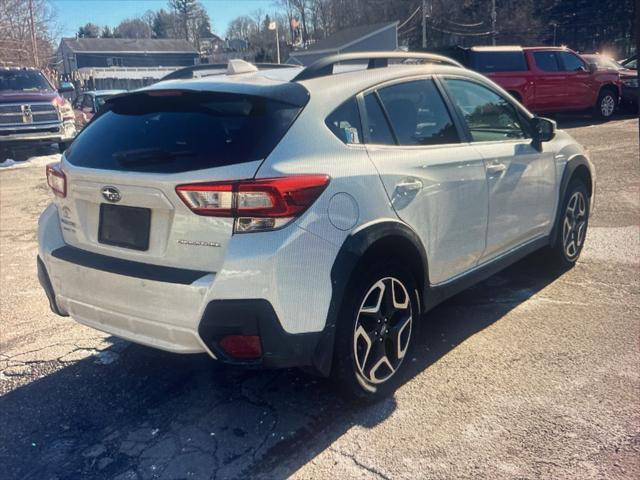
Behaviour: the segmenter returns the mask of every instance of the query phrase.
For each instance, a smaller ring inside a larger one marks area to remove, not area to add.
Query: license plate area
[[[151,214],[151,210],[147,208],[134,207],[108,204],[100,204],[100,213],[98,235],[98,241],[103,244],[111,245],[135,250],[146,251],[149,247],[149,238]]]

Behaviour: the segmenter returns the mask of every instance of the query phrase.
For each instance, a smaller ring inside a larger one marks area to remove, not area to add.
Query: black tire
[[[618,106],[618,94],[609,88],[604,88],[600,93],[596,104],[594,108],[594,115],[598,118],[605,120],[612,118],[615,113]]]
[[[348,399],[363,402],[375,401],[390,394],[402,383],[411,357],[420,319],[420,305],[415,280],[409,270],[396,262],[386,262],[375,265],[361,273],[351,282],[343,304],[337,326],[332,373],[332,379]],[[361,311],[374,309],[376,305],[379,307],[377,313]],[[392,284],[395,291],[395,297],[390,298],[384,294],[393,295]],[[381,281],[385,288],[379,287]],[[408,298],[404,298],[405,292]]]
[[[561,268],[570,268],[575,264],[579,257],[583,248],[587,232],[590,210],[589,198],[587,188],[583,181],[575,179],[571,181],[562,200],[555,241],[551,248],[554,260]]]

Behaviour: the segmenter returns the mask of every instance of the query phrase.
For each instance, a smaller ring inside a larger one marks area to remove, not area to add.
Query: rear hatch
[[[87,126],[66,152],[62,168],[66,176],[66,198],[58,198],[61,223],[65,243],[82,249],[114,257],[146,263],[212,272],[216,272],[221,266],[228,242],[233,234],[233,219],[197,215],[178,196],[175,186],[192,183],[229,181],[252,178],[263,160],[279,142],[303,107],[266,96],[219,92],[202,92],[183,90],[152,90],[114,98],[108,102],[108,107]]]

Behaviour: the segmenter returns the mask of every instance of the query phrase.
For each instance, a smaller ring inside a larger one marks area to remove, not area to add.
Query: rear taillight
[[[66,197],[66,177],[64,173],[61,168],[61,163],[53,163],[46,166],[46,172],[47,182],[49,186],[52,190],[54,194],[62,198]]]
[[[295,176],[233,182],[222,182],[181,185],[176,188],[177,193],[188,207],[195,213],[201,215],[221,217],[231,217],[235,219],[234,228],[237,233],[243,233],[270,230],[282,227],[301,214],[316,200],[329,183],[329,177],[325,175],[303,175]]]

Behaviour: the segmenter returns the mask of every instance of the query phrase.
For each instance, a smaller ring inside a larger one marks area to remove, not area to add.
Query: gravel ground
[[[589,148],[598,172],[597,202],[583,255],[576,268],[563,274],[546,270],[536,254],[429,312],[408,380],[392,398],[371,406],[358,408],[344,404],[325,381],[294,371],[261,371],[222,367],[203,355],[179,356],[134,345],[53,315],[38,284],[35,265],[37,217],[49,200],[42,165],[53,157],[36,158],[18,167],[0,169],[0,477],[42,479],[112,478],[116,479],[279,478],[321,479],[382,478],[404,479],[425,478],[640,478],[640,172],[637,119],[623,118],[604,124],[592,124],[588,118],[562,117],[559,124]]]

